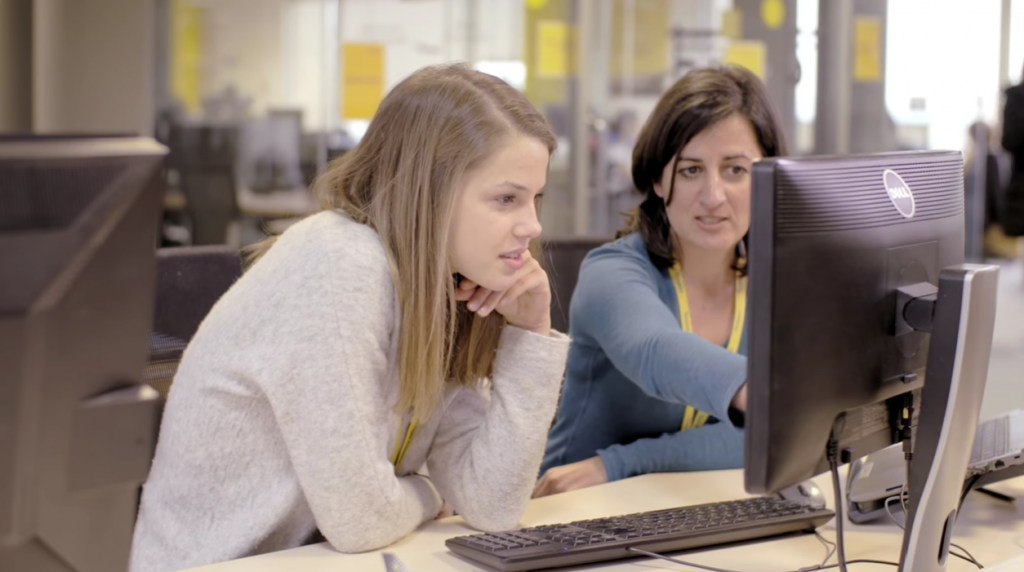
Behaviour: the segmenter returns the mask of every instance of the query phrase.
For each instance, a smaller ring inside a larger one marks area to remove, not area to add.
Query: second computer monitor
[[[776,158],[759,161],[753,169],[752,224],[750,234],[749,401],[746,425],[746,488],[753,493],[774,492],[829,469],[823,452],[834,427],[844,461],[876,451],[899,440],[895,431],[903,395],[920,389],[925,382],[930,334],[896,327],[897,288],[924,283],[938,285],[940,270],[963,261],[963,164],[960,152],[914,152],[840,157]]]
[[[159,402],[155,391],[141,382],[153,319],[156,243],[163,189],[162,174],[166,149],[147,138],[75,136],[0,137],[0,571],[37,572],[122,572],[127,566],[140,486],[148,472],[156,439]]]

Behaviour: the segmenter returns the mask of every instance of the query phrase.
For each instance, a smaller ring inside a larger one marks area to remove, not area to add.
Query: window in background
[[[338,0],[290,0],[283,8],[281,27],[282,89],[282,101],[284,105],[302,110],[305,127],[315,130],[328,130],[338,126],[337,91],[339,76],[338,26],[339,20]]]
[[[1024,81],[1022,74],[1024,70],[1024,2],[1017,1],[1011,2],[1010,21],[1011,19],[1010,30],[1009,62],[1008,60],[1009,73],[1008,76],[1011,83],[1015,84]]]
[[[172,101],[159,112],[157,131],[171,148],[168,176],[169,196],[166,218],[175,229],[176,243],[211,243],[250,244],[262,238],[264,230],[283,231],[282,221],[298,218],[319,210],[307,188],[332,154],[339,154],[353,144],[340,130],[337,108],[338,64],[338,0],[161,0],[167,7],[160,23],[168,32],[166,70],[170,91],[160,99]]]
[[[999,0],[979,0],[968,4],[955,0],[893,0],[888,3],[886,66],[886,106],[898,127],[898,135],[909,127],[926,130],[921,142],[931,149],[962,149],[966,146],[968,125],[980,119],[994,124],[998,115],[998,81],[1000,6]]]
[[[336,66],[338,73],[333,103],[340,126],[353,141],[361,140],[380,101],[386,92],[411,73],[426,66],[456,61],[470,62],[476,68],[504,79],[522,91],[526,86],[526,70],[523,58],[523,18],[525,7],[524,0],[335,0],[337,7],[337,53],[341,54]]]
[[[797,123],[796,133],[791,152],[795,154],[810,154],[814,148],[814,123],[816,114],[818,51],[818,0],[797,0],[797,58],[800,68],[800,79],[796,87],[795,102],[795,112]]]

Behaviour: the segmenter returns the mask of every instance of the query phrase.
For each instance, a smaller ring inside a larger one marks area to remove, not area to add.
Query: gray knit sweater
[[[501,338],[492,379],[476,388],[450,389],[436,415],[420,426],[398,469],[389,461],[406,420],[392,412],[398,395],[397,357],[400,314],[393,280],[380,239],[373,230],[333,211],[308,218],[285,232],[272,249],[219,300],[186,350],[166,407],[157,452],[144,491],[131,555],[130,572],[165,572],[299,546],[319,530],[336,549],[345,552],[367,551],[391,544],[438,514],[444,498],[473,526],[485,530],[516,528],[533,489],[566,360],[569,339],[555,332],[548,338],[507,325]],[[430,478],[412,474],[426,463]]]

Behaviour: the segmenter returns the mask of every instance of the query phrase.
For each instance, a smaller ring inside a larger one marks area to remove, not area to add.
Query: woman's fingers
[[[481,308],[484,302],[493,291],[482,287],[476,287],[476,288],[472,295],[467,302],[467,306],[469,310],[475,312]]]
[[[601,484],[608,482],[608,476],[606,467],[599,455],[586,460],[558,467],[553,467],[547,471],[536,485],[531,498],[537,498]]]
[[[499,305],[501,301],[507,294],[507,292],[498,292],[492,291],[490,295],[484,300],[477,311],[477,314],[485,318],[495,307]]]
[[[510,323],[526,322],[531,323],[537,321],[533,315],[542,312],[546,315],[550,308],[543,308],[543,299],[547,299],[548,277],[536,260],[528,251],[523,253],[526,263],[519,273],[518,280],[506,291],[495,291],[484,288],[463,277],[456,291],[456,301],[466,302],[468,310],[484,317],[497,310],[510,319]],[[520,303],[519,298],[534,290],[542,290],[539,298],[532,296]]]
[[[519,297],[537,287],[543,281],[547,280],[546,274],[535,270],[526,275],[514,284],[505,294],[502,298],[500,302],[505,308],[517,301]]]
[[[450,517],[455,515],[455,512],[452,506],[446,501],[445,501],[441,510],[435,518],[436,520]]]
[[[549,479],[550,470],[548,470],[536,484],[530,498],[540,498],[551,494],[549,490],[550,484],[550,477]]]
[[[478,287],[476,283],[466,278],[462,278],[459,282],[455,290],[455,296],[457,301],[465,302],[469,300],[473,295]]]

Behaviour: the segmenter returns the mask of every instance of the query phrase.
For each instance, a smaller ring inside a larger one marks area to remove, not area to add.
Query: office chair
[[[216,302],[242,274],[242,261],[238,250],[228,246],[201,246],[158,249],[154,326],[150,339],[149,357],[143,378],[165,398],[184,350],[205,317]]]
[[[236,127],[201,125],[179,125],[171,127],[170,164],[179,174],[181,188],[187,201],[186,210],[192,221],[192,245],[226,244],[229,240],[229,228],[239,217],[235,171],[238,143],[238,133]]]
[[[610,236],[575,236],[549,239],[542,239],[543,254],[541,264],[548,274],[552,291],[551,318],[552,328],[561,332],[568,332],[570,301],[576,285],[582,261],[590,251],[612,240]]]
[[[275,163],[273,171],[272,188],[276,190],[289,189],[305,186],[301,166],[301,159],[303,111],[295,109],[270,109],[267,113],[267,119],[272,137]]]

